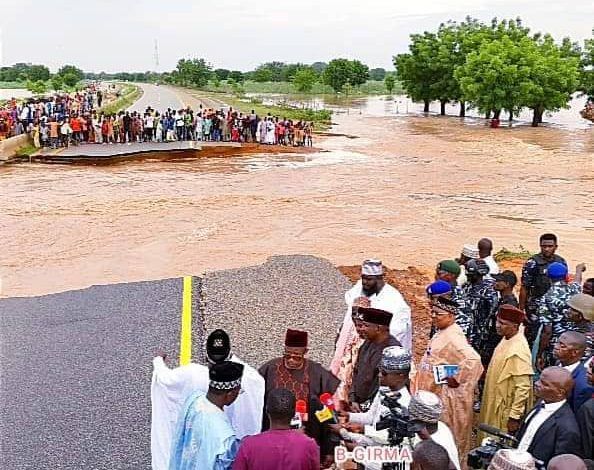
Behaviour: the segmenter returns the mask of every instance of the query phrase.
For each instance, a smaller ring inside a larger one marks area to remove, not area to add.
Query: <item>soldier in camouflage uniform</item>
[[[494,287],[494,280],[484,278],[489,272],[489,266],[482,260],[471,260],[466,263],[466,273],[469,282],[462,289],[464,304],[461,310],[461,318],[456,320],[463,330],[469,331],[467,336],[472,347],[480,354],[483,366],[487,368],[494,350],[501,338],[497,335],[495,326],[498,307],[498,297]]]
[[[539,326],[537,308],[539,300],[547,291],[551,285],[550,280],[547,275],[547,268],[551,263],[556,262],[566,264],[565,260],[560,256],[555,254],[557,247],[557,237],[553,234],[543,234],[540,238],[540,246],[541,252],[529,258],[523,266],[521,280],[521,286],[519,298],[519,307],[526,312],[527,322],[525,333],[530,346],[534,343]]]
[[[575,295],[581,292],[581,286],[576,283],[566,283],[568,271],[566,264],[556,262],[549,265],[547,269],[547,273],[551,282],[551,286],[547,292],[539,299],[537,310],[539,321],[543,326],[542,336],[540,340],[537,362],[537,368],[540,370],[555,364],[555,359],[553,355],[553,349],[561,334],[572,329],[572,323],[569,319],[568,314],[570,309],[568,303],[569,299]]]

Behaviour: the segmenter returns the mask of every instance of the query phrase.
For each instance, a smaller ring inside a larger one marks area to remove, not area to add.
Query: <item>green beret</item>
[[[437,266],[438,270],[447,272],[459,277],[461,270],[459,265],[456,261],[452,260],[444,260],[440,262],[439,262]]]

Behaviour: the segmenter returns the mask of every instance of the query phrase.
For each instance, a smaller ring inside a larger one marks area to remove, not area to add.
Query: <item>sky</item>
[[[74,64],[86,71],[98,72],[172,70],[179,58],[204,58],[215,67],[246,71],[271,60],[310,63],[341,57],[360,60],[372,67],[392,68],[392,56],[407,50],[410,34],[435,29],[443,22],[450,19],[461,21],[467,14],[488,22],[492,18],[521,18],[532,30],[551,33],[557,40],[567,35],[583,44],[584,38],[591,37],[594,24],[594,0],[555,1],[549,0],[370,0],[354,2],[349,0],[303,0],[287,2],[265,2],[257,0],[182,0],[178,1],[134,0],[0,0],[1,66],[19,62],[44,63],[54,72],[65,63]],[[155,63],[155,40],[158,45],[159,67]]]

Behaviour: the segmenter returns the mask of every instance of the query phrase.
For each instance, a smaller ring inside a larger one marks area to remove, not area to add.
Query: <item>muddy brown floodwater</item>
[[[207,159],[131,162],[108,166],[73,166],[26,164],[0,167],[0,266],[4,297],[34,295],[106,283],[155,279],[264,262],[269,255],[303,253],[324,256],[337,265],[352,265],[367,257],[380,257],[393,269],[413,265],[429,270],[440,259],[456,256],[463,244],[489,235],[497,248],[522,246],[535,250],[539,233],[551,231],[560,235],[560,253],[573,264],[585,260],[592,275],[594,268],[594,129],[553,127],[536,129],[525,127],[491,130],[478,121],[461,122],[456,118],[394,115],[393,105],[375,97],[335,116],[336,132],[357,135],[357,139],[330,136],[317,143],[324,151],[308,154],[257,154]]]

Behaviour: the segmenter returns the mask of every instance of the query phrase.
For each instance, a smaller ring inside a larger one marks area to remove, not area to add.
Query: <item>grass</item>
[[[15,157],[20,158],[29,157],[37,152],[40,149],[38,149],[31,143],[29,143],[25,145],[16,150],[15,155]]]
[[[120,111],[125,110],[140,98],[142,94],[142,89],[135,85],[125,84],[122,90],[121,96],[117,99],[110,103],[105,105],[98,109],[98,113],[103,113],[107,115],[111,115],[116,114]]]
[[[535,254],[526,249],[520,244],[517,251],[513,251],[508,249],[504,247],[499,250],[494,256],[495,261],[499,262],[509,260],[526,260]]]
[[[259,100],[253,98],[247,101],[239,97],[229,94],[223,95],[211,92],[199,90],[195,95],[222,101],[233,108],[245,113],[250,113],[253,109],[259,116],[264,116],[269,113],[272,115],[286,118],[295,121],[304,120],[309,122],[313,122],[317,125],[315,130],[326,129],[331,125],[332,112],[324,109],[316,110],[305,108],[296,108],[280,105],[265,105]]]
[[[263,82],[245,81],[241,87],[244,93],[261,93],[284,94],[330,95],[335,95],[334,90],[329,86],[319,82],[315,83],[311,91],[307,93],[299,92],[291,82]],[[389,94],[383,81],[367,81],[366,83],[356,88],[351,89],[350,94],[359,96],[366,95],[382,95]],[[236,93],[236,87],[226,81],[221,81],[218,87],[215,86],[214,82],[210,81],[204,90],[217,93]],[[400,83],[396,82],[393,94],[400,94],[403,90]]]
[[[0,81],[0,88],[3,89],[15,89],[26,88],[26,83],[24,82],[8,82]]]

